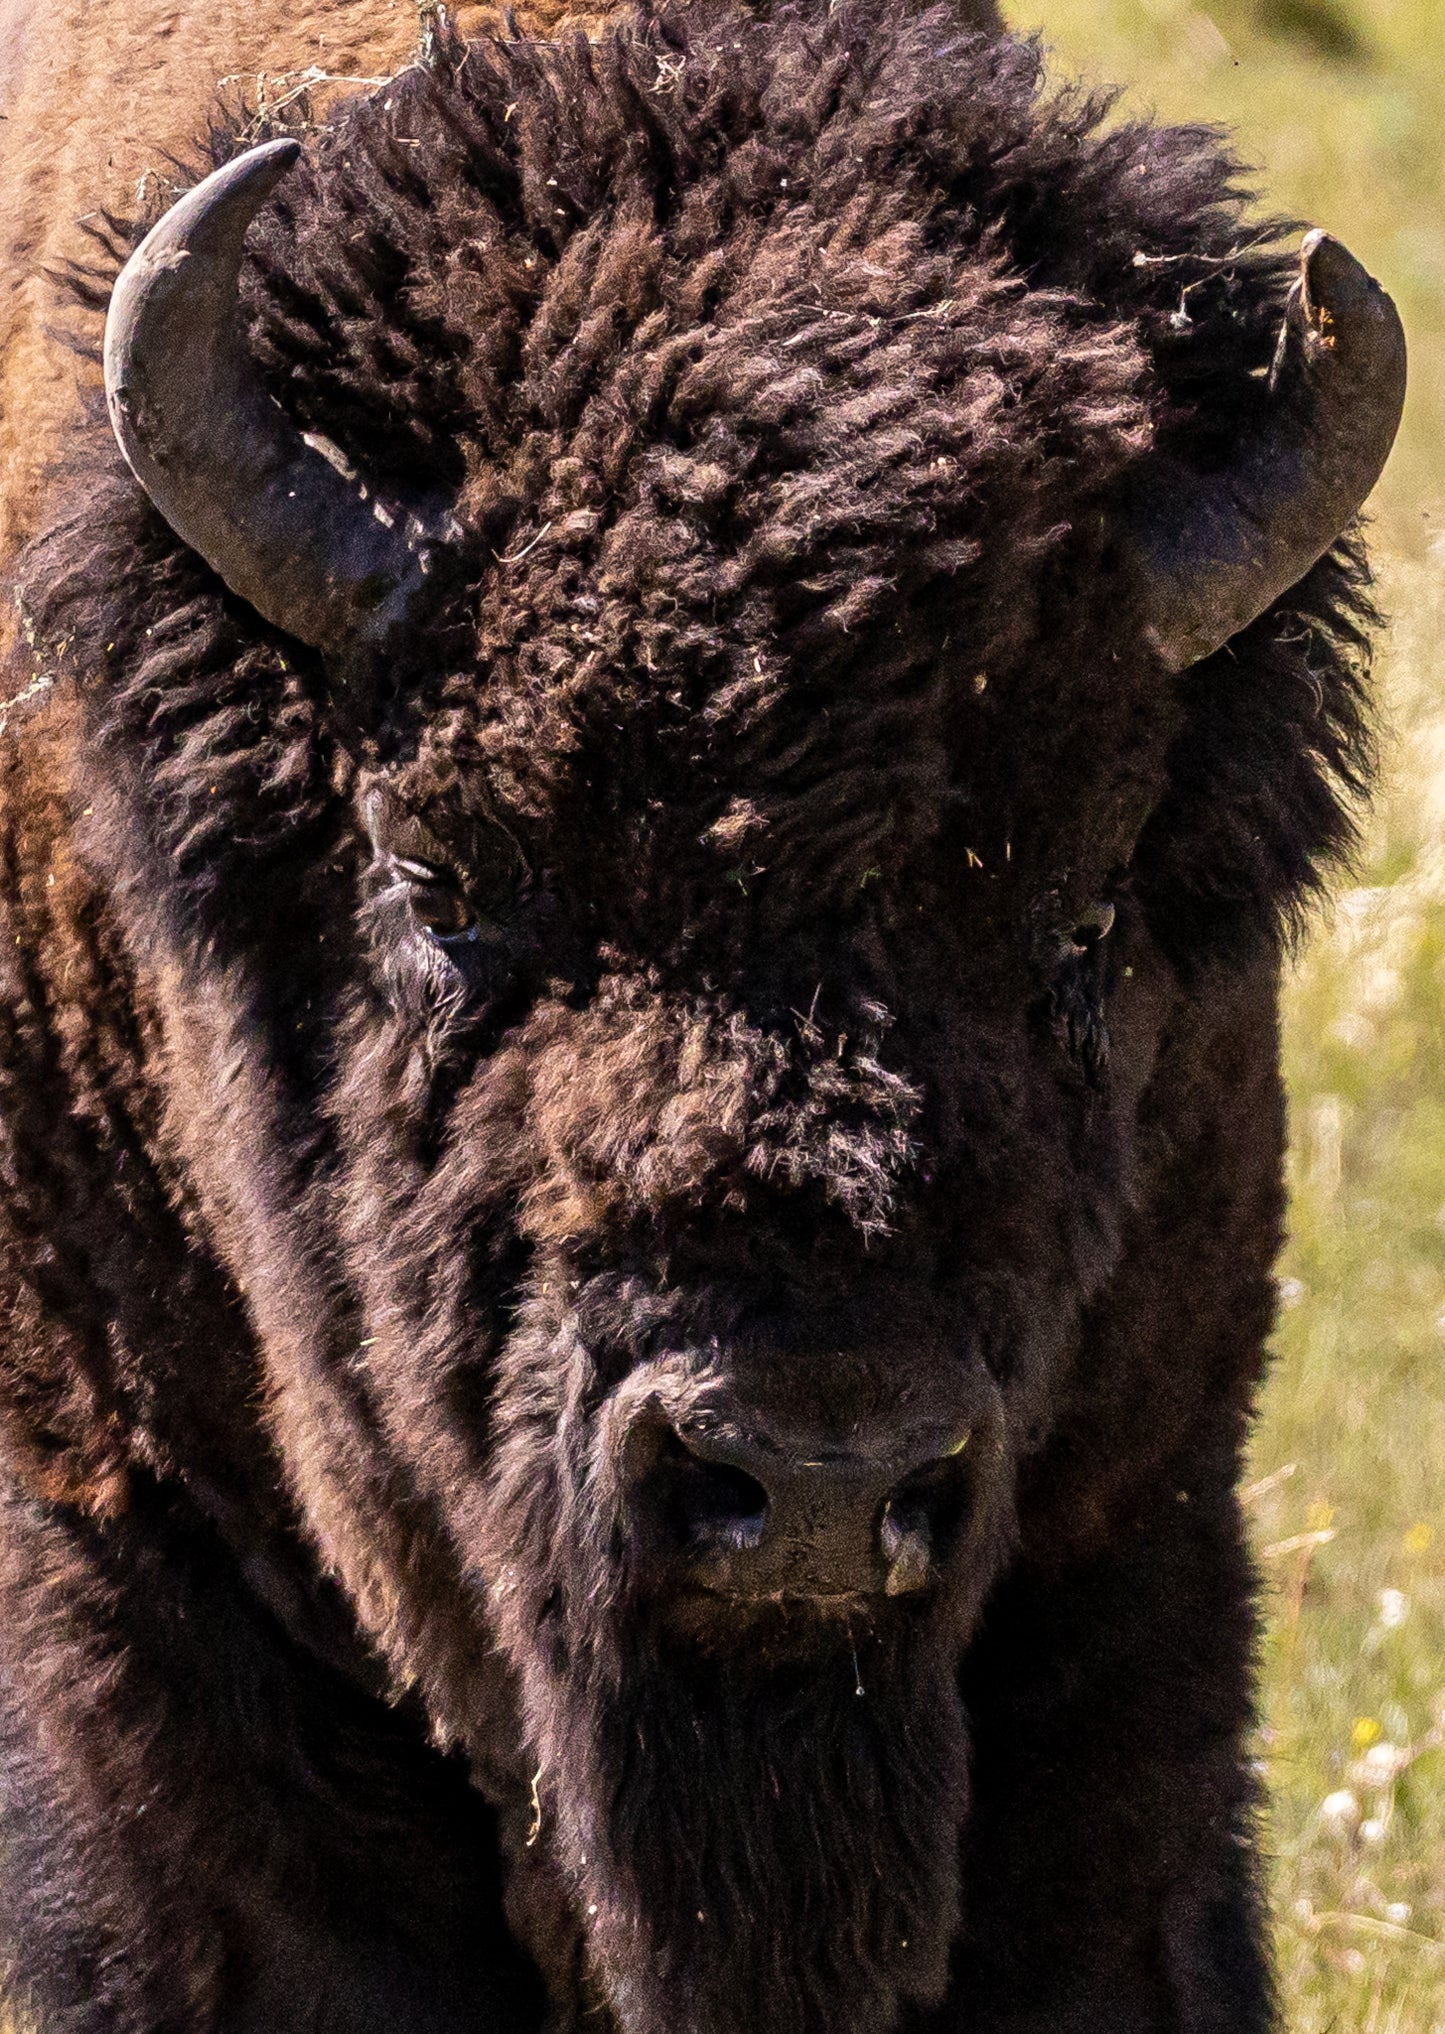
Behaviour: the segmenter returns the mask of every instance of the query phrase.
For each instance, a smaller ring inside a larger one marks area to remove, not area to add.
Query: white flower
[[[1387,1920],[1398,1926],[1406,1926],[1412,1918],[1412,1906],[1406,1902],[1394,1902],[1388,1904],[1385,1911]]]
[[[1361,1823],[1359,1833],[1362,1842],[1369,1845],[1376,1845],[1384,1841],[1387,1833],[1387,1825],[1384,1819],[1373,1817]]]
[[[1328,1794],[1320,1804],[1319,1813],[1321,1820],[1335,1833],[1346,1834],[1353,1830],[1360,1821],[1361,1809],[1356,1795],[1348,1789],[1341,1789]]]
[[[1385,1630],[1396,1630],[1405,1622],[1409,1612],[1409,1600],[1403,1592],[1394,1588],[1384,1588],[1379,1595],[1379,1622]]]
[[[1354,1785],[1373,1791],[1381,1791],[1389,1787],[1393,1782],[1410,1764],[1412,1755],[1408,1749],[1400,1746],[1387,1739],[1383,1739],[1370,1747],[1350,1769],[1348,1777]]]

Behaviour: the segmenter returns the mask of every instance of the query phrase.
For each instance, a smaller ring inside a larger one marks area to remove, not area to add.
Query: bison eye
[[[405,886],[412,914],[420,925],[440,943],[475,942],[480,935],[477,917],[456,879],[448,871],[410,859],[396,858],[392,867]]]

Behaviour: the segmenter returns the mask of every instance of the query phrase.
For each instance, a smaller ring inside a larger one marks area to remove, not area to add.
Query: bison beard
[[[958,1911],[958,1834],[967,1799],[967,1738],[950,1646],[936,1627],[909,1619],[890,1631],[852,1637],[838,1626],[808,1663],[761,1669],[750,1657],[719,1659],[672,1642],[638,1646],[614,1693],[584,1688],[585,1677],[548,1677],[550,1743],[567,1752],[547,1767],[560,1847],[587,1916],[594,1964],[626,2034],[882,2034],[906,2002],[932,2002],[942,1993]]]

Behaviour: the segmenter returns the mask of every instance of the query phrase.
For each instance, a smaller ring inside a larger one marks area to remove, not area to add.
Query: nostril
[[[926,1523],[907,1523],[890,1501],[884,1510],[880,1531],[880,1541],[888,1572],[885,1585],[886,1595],[893,1596],[915,1593],[927,1585],[932,1573],[932,1542]]]
[[[961,1449],[923,1464],[904,1477],[890,1493],[884,1505],[879,1526],[879,1542],[888,1568],[887,1593],[893,1595],[911,1593],[927,1584],[935,1563],[946,1561],[958,1542],[970,1508],[970,1481]]]
[[[733,1464],[707,1459],[695,1453],[675,1431],[669,1430],[661,1441],[653,1471],[653,1484],[661,1514],[677,1543],[697,1548],[721,1548],[741,1552],[757,1547],[762,1538],[768,1502],[767,1491],[758,1480]]]

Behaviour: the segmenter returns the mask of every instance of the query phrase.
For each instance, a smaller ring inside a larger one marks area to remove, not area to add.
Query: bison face
[[[1115,1250],[1134,1069],[1114,1072],[1107,1096],[1070,1058],[1035,997],[986,1040],[975,1003],[957,1010],[970,1106],[930,1107],[938,1064],[837,973],[801,1009],[682,989],[621,971],[539,1000],[475,1060],[410,1014],[366,1021],[338,1099],[353,1286],[363,1298],[362,1374],[387,1418],[389,1445],[442,1515],[476,1617],[496,1633],[517,1672],[544,1824],[574,1881],[608,1991],[629,2030],[671,2026],[685,1997],[697,2029],[881,2027],[901,1999],[938,1989],[953,1928],[967,1742],[955,1684],[958,1654],[1009,1537],[1017,1451],[1037,1441],[1047,1381]],[[440,1084],[445,1101],[425,1118],[399,1102]]]
[[[365,961],[331,1098],[349,1281],[364,1325],[356,1367],[386,1423],[387,1445],[442,1520],[470,1603],[515,1668],[543,1827],[574,1884],[608,1995],[635,2034],[674,2024],[683,1997],[697,2029],[877,2028],[942,1986],[954,1923],[967,1745],[956,1663],[1012,1535],[1018,1463],[1043,1441],[1052,1393],[1085,1311],[1113,1267],[1168,976],[1128,889],[1129,842],[1111,843],[1095,875],[1042,881],[1031,853],[1002,834],[1027,797],[1001,758],[1026,748],[1027,681],[974,689],[929,684],[909,736],[952,790],[906,816],[849,782],[835,813],[870,836],[792,857],[792,806],[846,767],[820,723],[801,764],[757,785],[695,769],[690,728],[623,772],[608,730],[581,775],[609,789],[582,824],[500,803],[497,775],[438,770],[434,748],[357,784]],[[1125,806],[1109,749],[1082,735],[1048,778],[1049,826],[1093,840]],[[724,823],[751,792],[748,857]]]
[[[604,44],[451,46],[345,117],[259,217],[296,144],[239,157],[185,199],[134,256],[116,291],[106,351],[113,418],[135,475],[92,496],[31,570],[34,631],[79,671],[88,861],[158,1010],[169,1159],[192,1224],[245,1300],[271,1430],[307,1532],[439,1736],[460,1740],[562,1871],[600,1983],[628,2034],[874,2034],[941,1989],[955,1918],[968,1754],[958,1662],[1049,1456],[1066,1382],[1191,1122],[1187,1097],[1249,996],[1258,1035],[1279,934],[1333,848],[1363,765],[1355,658],[1365,607],[1357,552],[1331,549],[1375,475],[1399,409],[1398,325],[1363,271],[1319,235],[1292,266],[1243,227],[1229,163],[1200,133],[1098,132],[1098,112],[1041,99],[1035,54],[932,14],[845,0],[818,22],[709,9]]]

